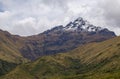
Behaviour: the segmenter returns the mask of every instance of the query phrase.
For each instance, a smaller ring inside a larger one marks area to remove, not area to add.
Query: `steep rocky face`
[[[69,23],[65,26],[59,25],[61,26],[57,26],[38,35],[27,37],[27,38],[24,45],[20,50],[24,57],[28,58],[29,59],[33,60],[41,56],[45,55],[56,54],[56,53],[69,51],[81,45],[88,43],[95,42],[99,42],[112,38],[116,36],[114,32],[108,30],[108,29],[95,26],[84,20],[82,20],[84,19],[80,17],[78,18],[74,21]]]

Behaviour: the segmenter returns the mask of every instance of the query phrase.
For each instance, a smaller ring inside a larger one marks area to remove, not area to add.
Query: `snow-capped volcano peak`
[[[86,20],[84,20],[84,19],[80,17],[75,20],[67,24],[66,26],[60,25],[53,28],[44,32],[45,34],[52,33],[70,33],[68,32],[73,33],[77,33],[92,34],[100,34],[107,35],[105,34],[115,35],[114,32],[111,31],[106,28],[102,28],[97,26],[95,26],[91,24]]]
[[[101,30],[105,28],[98,27],[91,24],[87,21],[80,17],[78,18],[74,21],[67,24],[64,28],[64,30],[70,31],[68,30],[73,31],[75,30],[76,31],[83,31],[96,32]]]

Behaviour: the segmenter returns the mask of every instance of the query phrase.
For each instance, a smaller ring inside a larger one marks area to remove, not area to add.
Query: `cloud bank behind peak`
[[[59,0],[0,0],[0,28],[8,31],[14,34],[23,35],[21,36],[26,36],[35,34],[40,33],[55,26],[60,25],[65,25],[69,22],[77,18],[78,17],[82,17],[91,22],[92,24],[103,27],[106,27],[114,31],[119,35],[120,33],[120,21],[119,23],[120,17],[120,11],[119,9],[120,5],[120,1],[118,0],[96,0],[63,0],[65,1]]]

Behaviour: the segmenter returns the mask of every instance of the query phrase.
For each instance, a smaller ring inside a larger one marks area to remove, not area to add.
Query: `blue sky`
[[[87,20],[91,23],[97,26],[102,26],[100,27],[108,28],[111,30],[115,31],[117,35],[120,35],[120,11],[119,9],[120,5],[120,1],[118,0],[0,0],[0,29],[6,30],[13,34],[16,34],[24,36],[32,35],[40,33],[55,26],[60,25],[65,25],[69,22],[74,20],[74,19],[78,17],[82,17]]]

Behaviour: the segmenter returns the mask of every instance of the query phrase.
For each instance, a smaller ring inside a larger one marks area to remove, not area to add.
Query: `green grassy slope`
[[[45,56],[40,58],[34,62],[28,63],[29,64],[24,64],[19,66],[9,73],[1,77],[0,78],[1,79],[120,79],[120,37],[117,37],[110,40],[99,43],[94,43],[88,44],[81,46],[78,48],[74,50],[67,53],[58,54],[50,56]]]
[[[6,31],[4,31],[0,30],[0,59],[6,61],[14,63],[26,62],[27,60],[23,57],[18,49],[18,47],[22,46],[21,43],[22,45],[21,40],[19,40],[17,36],[14,36],[9,33]]]
[[[6,74],[7,73],[16,67],[19,63],[23,63],[29,61],[27,59],[22,56],[18,49],[18,47],[22,46],[19,44],[21,44],[20,39],[19,41],[17,36],[14,36],[12,35],[6,31],[4,31],[0,30],[0,75]]]

